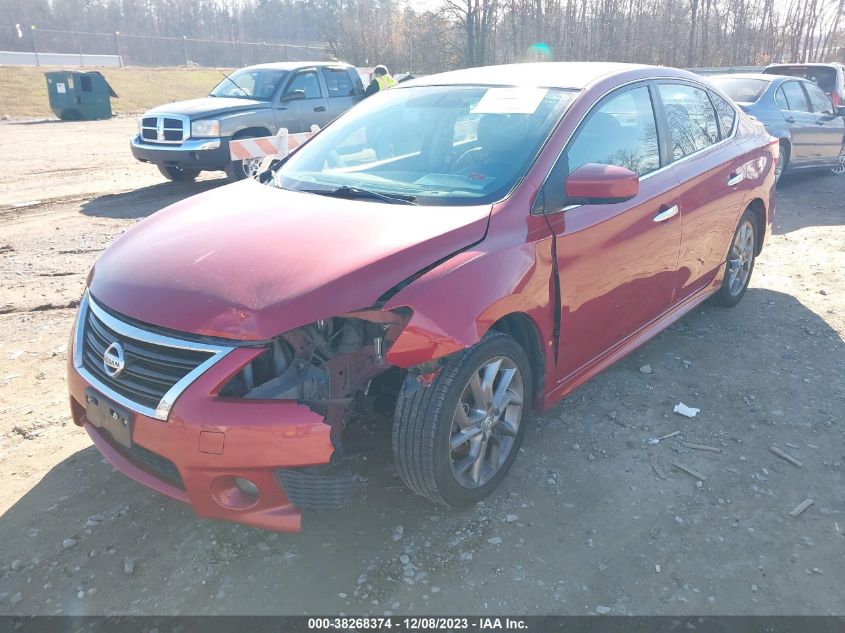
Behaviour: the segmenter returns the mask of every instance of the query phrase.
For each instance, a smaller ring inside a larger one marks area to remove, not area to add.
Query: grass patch
[[[105,68],[100,70],[119,97],[111,100],[114,113],[140,113],[152,107],[174,101],[204,96],[224,78],[217,69],[206,68]],[[0,116],[8,115],[13,118],[55,118],[49,104],[44,73],[50,70],[57,70],[61,68],[41,67],[0,66],[0,85],[3,89],[0,93]]]

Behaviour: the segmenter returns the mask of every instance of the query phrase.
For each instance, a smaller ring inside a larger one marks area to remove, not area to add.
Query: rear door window
[[[782,84],[782,89],[788,106],[788,110],[800,112],[811,112],[806,96],[802,87],[797,81],[788,81]]]
[[[827,114],[833,114],[833,109],[830,99],[814,84],[805,83],[804,87],[808,96],[814,113]]]
[[[701,150],[717,142],[720,136],[715,111],[705,90],[685,84],[661,84],[658,89],[666,113],[673,156],[673,160],[677,160]]]
[[[353,83],[346,69],[330,68],[323,67],[321,70],[326,83],[329,97],[347,97],[356,95]]]

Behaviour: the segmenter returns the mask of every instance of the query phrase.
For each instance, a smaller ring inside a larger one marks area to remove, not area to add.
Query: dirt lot
[[[432,506],[407,493],[391,469],[389,451],[379,449],[369,458],[367,498],[339,513],[305,516],[303,534],[276,534],[195,518],[189,508],[145,489],[112,470],[69,419],[65,380],[68,332],[87,271],[99,252],[118,234],[163,205],[223,182],[212,177],[194,185],[165,184],[152,167],[132,163],[126,142],[135,122],[120,119],[95,124],[0,125],[0,600],[0,613],[79,614],[459,613],[670,614],[845,614],[845,476],[845,179],[821,174],[788,179],[779,194],[775,233],[758,264],[745,300],[733,311],[703,306],[532,423],[522,452],[500,493],[462,514]],[[702,409],[695,419],[682,418],[671,410],[680,401]],[[670,464],[678,461],[707,476],[702,485]],[[769,452],[774,444],[804,463],[800,468]],[[795,519],[788,512],[808,497],[816,503]],[[719,448],[719,453],[685,448],[682,440]],[[681,434],[651,446],[647,441],[676,431]]]

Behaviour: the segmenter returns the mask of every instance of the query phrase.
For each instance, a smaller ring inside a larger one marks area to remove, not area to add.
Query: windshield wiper
[[[333,189],[316,189],[298,190],[308,193],[354,199],[357,198],[366,198],[375,199],[392,204],[403,204],[416,205],[415,201],[415,196],[399,194],[389,194],[361,188],[348,186],[343,185]]]

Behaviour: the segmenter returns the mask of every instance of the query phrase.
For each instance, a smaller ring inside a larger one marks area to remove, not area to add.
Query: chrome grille
[[[177,339],[142,329],[113,316],[99,306],[86,294],[81,303],[75,339],[74,364],[79,373],[96,389],[119,404],[137,412],[160,419],[166,419],[173,402],[183,390],[209,367],[233,348]],[[116,342],[123,348],[124,365],[122,370],[115,375],[109,372],[104,361],[106,350]]]
[[[190,137],[190,120],[186,117],[179,115],[166,115],[143,117],[141,121],[141,136],[143,140],[151,143],[174,144],[178,144]]]

